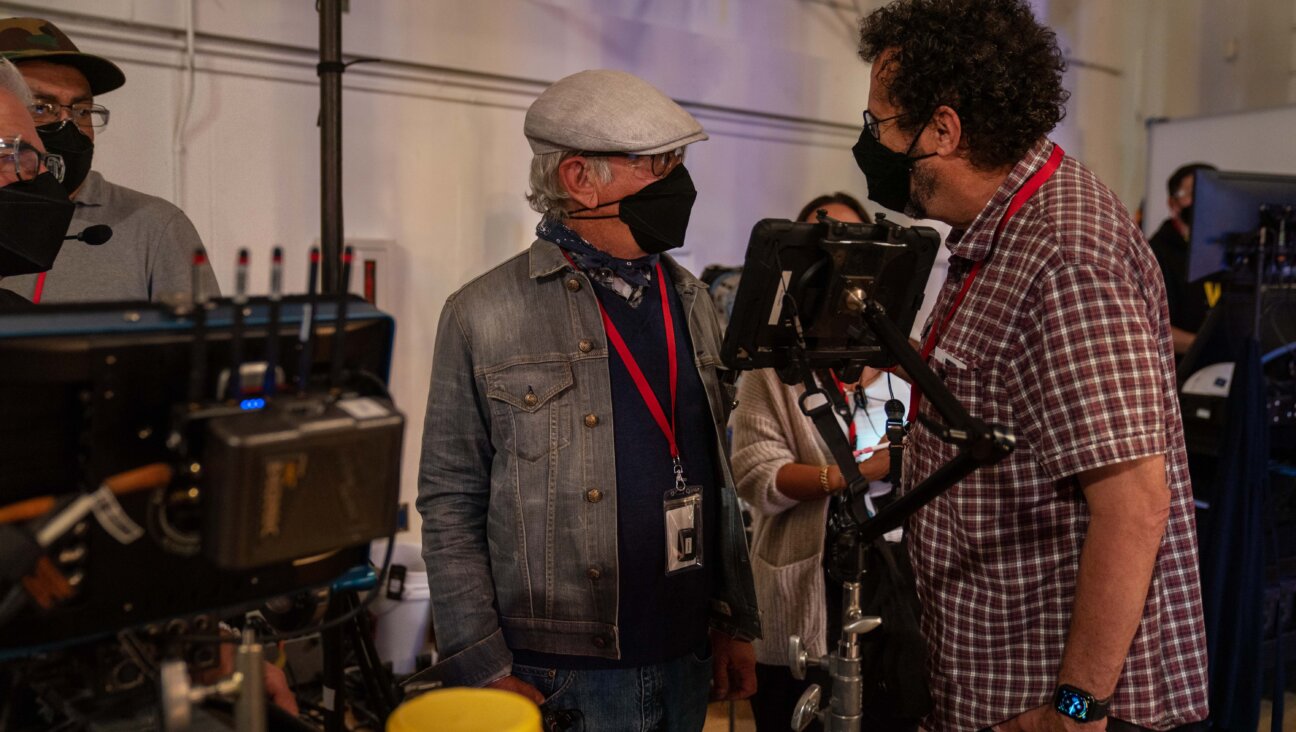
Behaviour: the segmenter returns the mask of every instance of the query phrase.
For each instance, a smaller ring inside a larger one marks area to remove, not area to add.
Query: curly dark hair
[[[1026,0],[897,0],[865,16],[860,25],[860,57],[870,63],[890,49],[897,50],[884,72],[888,77],[888,101],[907,116],[897,120],[901,130],[912,133],[922,126],[937,106],[946,105],[957,111],[971,164],[980,169],[993,169],[1016,163],[1038,139],[1050,132],[1064,116],[1069,93],[1062,88],[1061,77],[1066,65],[1053,31],[1036,20]]]

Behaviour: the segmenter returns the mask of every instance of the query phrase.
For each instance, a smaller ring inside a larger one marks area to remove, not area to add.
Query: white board
[[[1210,163],[1222,170],[1296,175],[1296,106],[1285,106],[1252,111],[1150,122],[1148,126],[1148,168],[1143,225],[1144,233],[1150,236],[1168,216],[1166,181],[1179,166],[1192,162]]]

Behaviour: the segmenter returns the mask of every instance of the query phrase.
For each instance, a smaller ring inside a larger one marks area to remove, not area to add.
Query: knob
[[[791,724],[792,729],[800,732],[819,716],[819,709],[821,698],[821,688],[816,684],[812,684],[803,692],[794,709]]]

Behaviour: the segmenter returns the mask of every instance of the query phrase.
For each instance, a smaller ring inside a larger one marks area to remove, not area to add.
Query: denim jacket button
[[[533,407],[537,404],[539,400],[537,396],[532,392],[528,392],[523,399],[524,403],[529,407]]]
[[[599,423],[599,417],[595,414],[591,413],[584,416],[584,423],[588,428],[592,428],[596,427]]]
[[[591,340],[587,339],[580,339],[578,346],[579,350],[583,353],[589,353],[593,348],[593,344]]]
[[[591,580],[596,580],[600,579],[601,575],[600,570],[596,567],[591,567],[587,569],[586,576]]]
[[[603,496],[601,490],[595,488],[587,491],[586,496],[586,500],[591,503],[597,503],[601,501]]]
[[[572,292],[578,292],[581,288],[581,283],[579,279],[573,276],[567,279],[565,284],[567,289]]]
[[[607,640],[602,636],[597,636],[597,635],[592,638],[592,642],[595,647],[601,649],[607,646]]]

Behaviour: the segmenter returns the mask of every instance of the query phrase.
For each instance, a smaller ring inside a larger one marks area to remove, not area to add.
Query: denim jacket
[[[619,658],[616,465],[607,342],[591,281],[572,267],[555,244],[539,239],[529,249],[466,285],[447,300],[438,327],[424,430],[417,505],[423,519],[423,552],[428,570],[437,643],[442,658],[430,675],[454,685],[483,685],[511,672],[513,647],[558,654]],[[704,284],[668,257],[663,257],[687,317],[697,367],[713,414],[720,500],[718,527],[720,552],[711,601],[710,626],[744,640],[759,637],[759,620],[741,513],[727,458],[725,431],[731,397],[718,380],[720,329]]]

